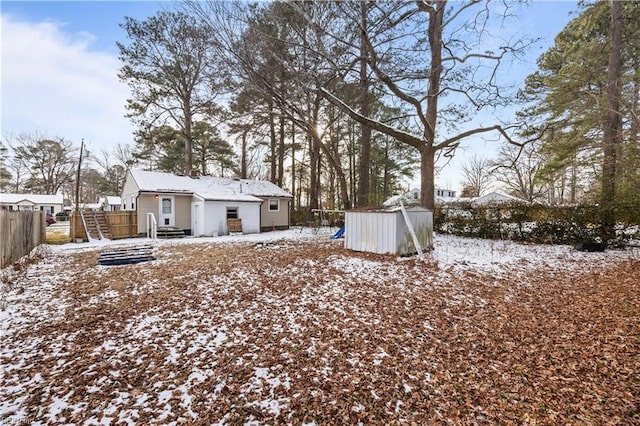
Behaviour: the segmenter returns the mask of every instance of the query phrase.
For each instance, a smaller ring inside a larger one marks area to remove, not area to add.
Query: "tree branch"
[[[319,91],[328,102],[338,107],[354,120],[372,129],[393,137],[399,141],[414,147],[420,151],[424,145],[423,139],[384,124],[380,122],[364,116],[354,110],[341,100],[324,88],[320,88]]]

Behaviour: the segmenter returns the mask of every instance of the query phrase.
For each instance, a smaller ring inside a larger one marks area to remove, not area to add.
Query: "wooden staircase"
[[[84,211],[80,211],[84,228],[89,240],[99,240],[106,239],[110,240],[112,237],[109,228],[105,212],[101,211]]]
[[[164,239],[183,238],[185,235],[183,230],[179,228],[175,227],[158,227],[156,235],[160,239]]]

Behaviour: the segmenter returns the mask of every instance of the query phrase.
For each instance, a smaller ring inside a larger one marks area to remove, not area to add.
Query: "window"
[[[131,196],[131,210],[135,210],[135,200],[134,196]]]
[[[172,203],[170,198],[163,198],[162,201],[162,213],[165,214],[171,214],[172,212]]]
[[[238,208],[236,207],[227,207],[226,212],[227,210],[227,219],[237,219],[238,217]]]
[[[279,200],[277,199],[269,199],[268,204],[268,210],[274,212],[280,211],[279,210]]]

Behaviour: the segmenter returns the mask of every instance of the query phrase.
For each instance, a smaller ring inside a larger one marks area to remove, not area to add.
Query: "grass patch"
[[[72,242],[71,241],[71,239],[69,235],[61,234],[48,234],[46,238],[46,243],[52,245],[60,245],[64,244]]]

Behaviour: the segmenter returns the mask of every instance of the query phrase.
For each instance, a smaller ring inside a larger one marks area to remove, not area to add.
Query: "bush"
[[[55,214],[55,217],[56,221],[67,221],[69,220],[69,216],[67,212],[59,212]]]
[[[512,203],[490,206],[473,206],[468,203],[457,203],[436,207],[434,214],[434,229],[439,232],[471,237],[491,239],[509,239],[526,242],[560,244],[575,244],[579,242],[602,242],[604,231],[600,223],[600,209],[596,206],[585,205],[556,207]],[[640,207],[618,206],[615,211],[619,220],[616,229],[616,239],[608,243],[614,246],[624,246],[628,241],[640,238],[638,232],[640,221]]]

